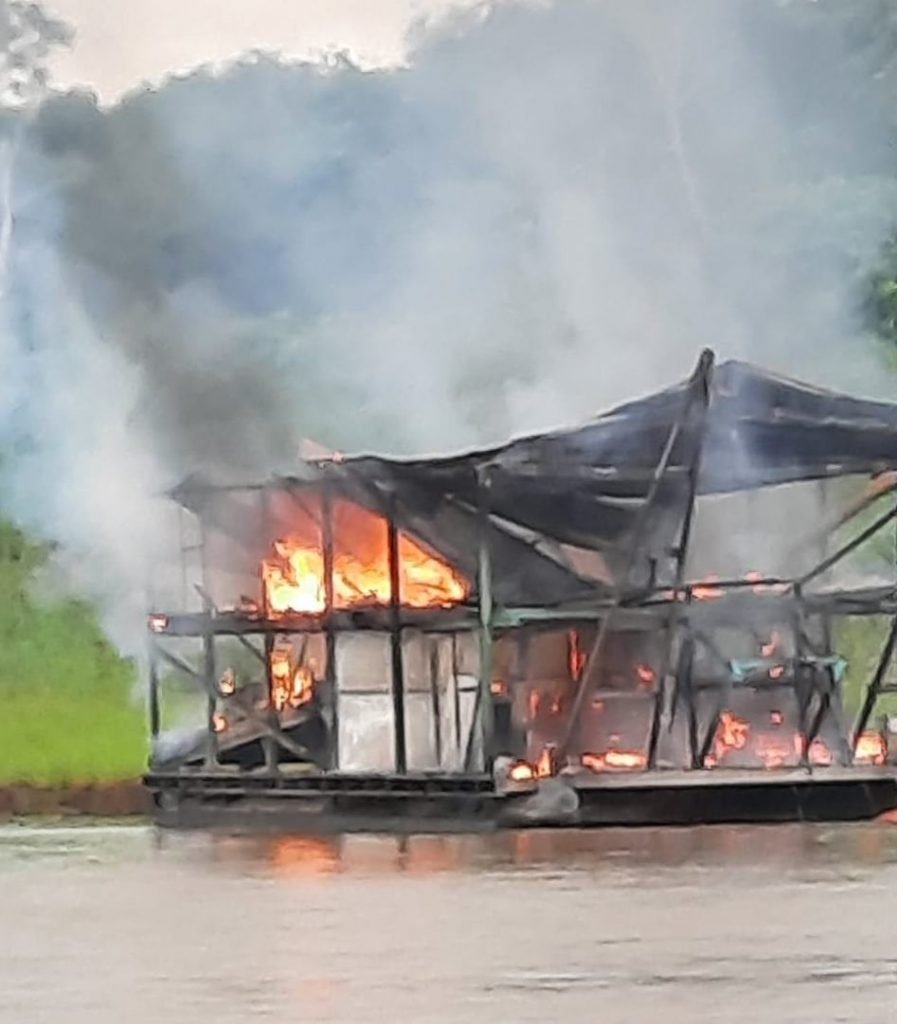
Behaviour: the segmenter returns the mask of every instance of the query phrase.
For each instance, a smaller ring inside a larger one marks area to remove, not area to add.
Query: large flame
[[[335,608],[349,608],[367,604],[388,604],[391,599],[387,525],[385,519],[354,503],[336,502],[334,509],[333,566],[333,600]],[[269,612],[276,615],[292,612],[317,614],[326,610],[324,557],[319,537],[307,528],[274,543],[275,556],[261,563]],[[464,601],[469,592],[468,584],[448,564],[426,551],[406,535],[399,533],[398,542],[400,600],[403,605],[420,608],[449,606]]]
[[[293,668],[292,661],[292,649],[288,647],[274,649],[271,654],[272,701],[275,710],[280,711],[287,707],[298,708],[307,703],[312,698],[314,683],[312,672],[307,666],[299,665]]]

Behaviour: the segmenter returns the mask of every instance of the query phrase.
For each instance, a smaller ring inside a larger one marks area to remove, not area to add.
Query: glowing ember
[[[781,639],[778,633],[774,631],[768,642],[761,644],[761,654],[763,658],[772,658],[778,649]]]
[[[340,503],[337,519],[343,527],[335,531],[333,565],[333,598],[335,608],[349,608],[367,604],[389,604],[391,593],[386,520],[358,506]],[[323,552],[317,538],[292,537],[275,541],[275,556],[262,562],[262,572],[269,611],[273,614],[300,613],[320,613],[326,610],[326,595]],[[451,606],[467,599],[469,588],[462,578],[445,562],[430,554],[404,534],[399,534],[398,541],[400,599],[404,605],[418,608]]]
[[[719,575],[713,574],[699,581],[692,586],[692,594],[695,599],[701,601],[712,600],[723,596],[723,589],[716,585],[720,580]]]
[[[520,782],[532,781],[536,777],[532,766],[523,761],[519,761],[512,765],[508,773],[511,781]]]
[[[643,751],[610,749],[603,754],[589,753],[582,754],[580,760],[583,766],[594,772],[600,772],[610,770],[620,770],[627,771],[644,769],[647,765],[647,758]]]
[[[714,739],[713,752],[705,757],[705,767],[715,767],[728,754],[733,751],[742,750],[746,747],[750,730],[750,723],[725,709],[721,714]]]
[[[873,731],[864,731],[858,738],[854,758],[854,763],[870,765],[883,765],[886,759],[887,751],[885,740],[880,733]]]
[[[760,581],[763,579],[763,574],[756,570],[752,570],[745,574],[745,580],[752,584],[753,593],[760,594],[764,592],[765,588]]]
[[[834,759],[831,751],[823,740],[816,738],[810,745],[808,753],[808,758],[811,764],[815,766],[832,766]]]
[[[292,668],[291,648],[275,648],[271,655],[272,700],[275,710],[280,711],[287,707],[297,708],[308,702],[312,698],[314,682],[310,669],[302,665]]]
[[[541,696],[538,690],[530,690],[528,697],[528,710],[529,720],[531,721],[535,719],[538,713],[541,700]]]
[[[537,777],[542,778],[546,778],[552,776],[552,762],[551,753],[548,747],[545,747],[540,755],[535,767]]]
[[[758,758],[766,769],[780,768],[795,763],[802,753],[802,738],[795,732],[789,738],[780,734],[758,733],[754,740],[753,747]]]
[[[655,680],[655,673],[651,667],[640,663],[636,668],[636,674],[640,683],[641,684],[646,687],[652,687]]]
[[[579,634],[577,630],[570,630],[568,634],[568,657],[570,677],[575,682],[581,678],[587,659],[587,654],[582,649]]]

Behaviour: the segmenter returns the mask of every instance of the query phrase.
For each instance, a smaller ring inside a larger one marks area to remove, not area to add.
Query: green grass
[[[45,556],[45,550],[27,541],[20,532],[0,522],[0,783],[29,782],[48,784],[129,779],[142,773],[146,760],[146,728],[143,707],[134,697],[134,670],[103,639],[90,607],[82,603],[68,602],[47,608],[29,598],[28,581]]]

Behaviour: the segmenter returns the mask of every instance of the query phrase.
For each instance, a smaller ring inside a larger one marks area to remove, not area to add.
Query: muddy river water
[[[0,827],[0,1022],[252,1024],[257,1021],[434,1023],[579,1021],[600,1024],[788,1022],[886,1024],[897,1022],[897,827],[885,825],[502,834],[476,837],[239,838],[159,833],[150,828],[94,825],[69,828]]]

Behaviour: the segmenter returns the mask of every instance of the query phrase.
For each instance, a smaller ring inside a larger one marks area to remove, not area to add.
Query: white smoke
[[[154,123],[186,197],[214,198],[216,184],[198,176],[211,145],[263,182],[292,182],[302,195],[301,237],[291,239],[287,273],[294,295],[313,296],[314,312],[290,318],[282,336],[263,350],[208,281],[179,282],[177,293],[108,299],[114,288],[77,248],[47,259],[43,288],[33,294],[32,345],[3,336],[0,421],[25,444],[8,462],[6,507],[26,526],[59,543],[82,591],[99,602],[120,641],[142,602],[144,574],[156,544],[155,496],[191,469],[264,476],[294,450],[315,416],[341,420],[348,443],[358,449],[447,450],[570,422],[688,374],[704,345],[824,384],[878,393],[889,386],[858,323],[858,268],[871,263],[896,217],[896,189],[871,179],[859,205],[836,160],[819,159],[770,78],[766,52],[775,40],[749,19],[753,2],[618,0],[529,3],[507,0],[439,23],[415,37],[406,68],[362,72],[344,62],[283,72],[304,79],[285,102],[302,105],[299,132],[275,150],[253,142],[267,99],[250,95],[220,123],[182,91],[130,100],[156,111]],[[857,124],[833,109],[830,130],[842,152],[880,144],[874,123]],[[810,47],[788,55],[796,73],[818,59]],[[243,194],[233,197],[234,231],[251,211]],[[88,318],[80,306],[86,293],[105,297]]]

